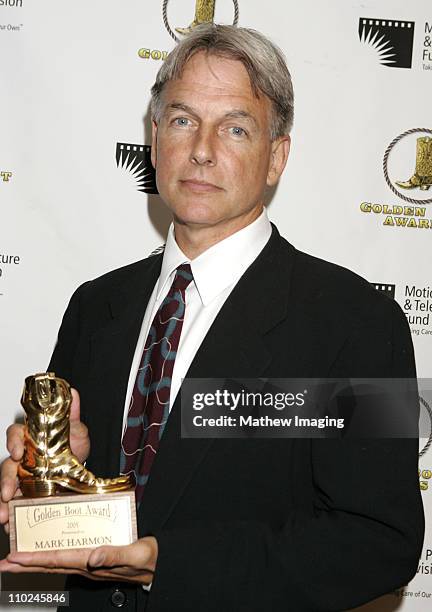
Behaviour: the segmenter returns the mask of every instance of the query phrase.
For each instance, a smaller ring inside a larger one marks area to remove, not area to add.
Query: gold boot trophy
[[[396,181],[397,185],[405,189],[419,188],[422,190],[428,190],[431,185],[432,187],[432,137],[417,137],[416,154],[416,164],[414,174],[408,181],[400,182]]]
[[[136,529],[134,482],[130,475],[111,479],[98,478],[84,466],[72,452],[69,445],[71,393],[69,383],[51,373],[42,373],[26,378],[21,402],[26,413],[24,437],[25,448],[23,458],[18,468],[18,476],[23,497],[12,500],[9,504],[11,550],[26,551],[92,547],[104,544],[129,544],[137,538]],[[78,493],[79,495],[64,495],[64,493]]]
[[[196,0],[195,15],[193,22],[188,26],[184,28],[175,28],[177,32],[183,35],[186,35],[192,32],[193,28],[203,23],[212,22],[214,18],[215,6],[215,0]]]

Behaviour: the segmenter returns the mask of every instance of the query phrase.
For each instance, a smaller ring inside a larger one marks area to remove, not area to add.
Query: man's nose
[[[210,128],[200,127],[197,131],[194,138],[190,158],[191,162],[198,165],[213,166],[216,164],[216,146],[215,139],[217,137]]]

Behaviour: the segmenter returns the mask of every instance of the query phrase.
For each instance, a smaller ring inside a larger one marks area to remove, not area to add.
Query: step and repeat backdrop
[[[292,150],[285,174],[268,205],[269,215],[284,236],[299,248],[352,269],[399,302],[408,319],[416,352],[419,377],[432,377],[432,287],[431,264],[432,224],[432,5],[431,0],[335,0],[327,4],[316,0],[291,1],[229,0],[0,0],[0,285],[1,431],[22,415],[19,400],[24,376],[46,368],[62,315],[72,291],[85,280],[144,257],[164,241],[170,218],[156,191],[150,156],[149,90],[164,59],[194,19],[251,27],[265,33],[284,50],[293,78],[296,100]],[[427,437],[420,441],[419,483],[425,506],[428,528],[416,578],[404,588],[362,608],[376,612],[428,610],[432,604],[432,450]],[[421,406],[430,426],[432,395],[422,391]],[[26,577],[13,582],[15,589],[27,586]],[[3,576],[3,588],[11,588],[7,576]],[[1,456],[7,455],[2,441]]]

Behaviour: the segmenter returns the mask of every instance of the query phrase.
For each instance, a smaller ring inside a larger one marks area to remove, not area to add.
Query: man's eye
[[[173,121],[174,124],[179,126],[182,127],[187,126],[189,121],[187,118],[183,117],[178,117],[180,118],[175,118]]]
[[[229,128],[229,129],[232,134],[236,136],[244,136],[246,135],[246,131],[242,128],[237,126]]]

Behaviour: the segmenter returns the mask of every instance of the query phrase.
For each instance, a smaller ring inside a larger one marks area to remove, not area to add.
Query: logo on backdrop
[[[141,192],[148,194],[157,194],[156,180],[155,171],[151,163],[151,146],[127,143],[117,143],[116,150],[116,159],[117,167],[126,171],[132,175],[136,182],[136,189]]]
[[[420,423],[419,427],[421,436],[420,441],[420,447],[419,458],[423,458],[430,449],[432,445],[432,408],[421,392],[419,396],[420,404]],[[429,482],[432,477],[432,469],[420,467],[419,471],[420,487],[422,491],[429,490]],[[425,437],[426,431],[429,434],[427,438]]]
[[[23,3],[23,0],[0,0],[0,8],[1,6],[8,7],[15,7],[19,8],[22,7]]]
[[[8,274],[19,266],[21,262],[21,259],[19,255],[7,253],[0,253],[0,297],[4,295],[4,290],[2,285],[2,281],[6,280]]]
[[[406,285],[403,298],[404,303],[402,305],[413,335],[419,335],[432,337],[432,327],[430,319],[430,312],[432,312],[432,289],[429,287],[418,287],[414,285]],[[419,425],[420,437],[419,458],[423,458],[432,446],[432,409],[420,388],[419,400],[420,404],[420,418]],[[425,467],[418,470],[420,487],[423,492],[429,489],[429,481],[432,477],[432,470]],[[389,296],[390,298],[395,299],[396,285],[388,283],[370,283],[375,289]],[[414,308],[415,313],[411,312]]]
[[[424,28],[424,33],[422,53],[423,67],[424,70],[432,70],[432,23],[426,22]]]
[[[138,56],[142,59],[150,59],[160,61],[164,61],[168,55],[168,51],[146,48],[140,48],[138,51]]]
[[[0,182],[2,182],[6,183],[10,182],[13,175],[13,173],[9,171],[3,171],[0,171]]]
[[[167,12],[168,4],[168,0],[163,0],[163,20],[166,28],[171,37],[177,42],[180,41],[176,34],[176,33],[184,36],[192,32],[195,27],[204,23],[214,22],[216,0],[195,0],[195,6],[193,9],[193,3],[191,2],[190,12],[193,14],[193,18],[189,25],[186,23],[174,25],[174,32],[171,27],[168,18]],[[237,26],[239,15],[239,9],[237,0],[232,0],[234,13],[232,24]],[[187,11],[185,9],[181,11],[185,16],[186,20]],[[217,3],[222,3],[222,0],[221,0]],[[185,4],[183,0],[182,4]]]
[[[162,10],[164,24],[171,37],[177,42],[179,41],[178,33],[182,37],[192,32],[195,27],[204,23],[213,23],[215,18],[216,0],[195,0],[195,4],[190,0],[190,7],[184,7],[185,2],[175,2],[171,0],[170,5],[168,0],[164,0]],[[142,47],[138,51],[138,56],[142,59],[149,59],[159,61],[164,61],[168,54],[167,50],[154,49]],[[217,6],[222,9],[221,22],[225,23],[231,21],[231,16],[226,11],[229,7],[230,2],[219,0]],[[232,25],[237,25],[239,16],[238,0],[232,0],[233,7],[232,20]],[[177,17],[168,18],[168,5],[177,10]],[[193,20],[186,26],[188,16]],[[170,21],[179,25],[171,27]],[[182,26],[180,20],[185,19]]]
[[[374,282],[371,285],[377,290],[385,294],[399,303],[408,321],[413,336],[421,336],[423,340],[432,339],[432,286],[426,285],[406,284],[402,285],[402,295],[395,284],[382,282],[378,283]]]
[[[359,25],[358,29],[359,37],[361,43],[370,47],[376,55],[378,62],[382,65],[387,67],[402,68],[411,68],[412,63],[414,32],[415,21],[402,21],[361,17],[359,20]]]
[[[404,293],[400,302],[411,328],[411,332],[413,335],[432,338],[432,289],[429,285],[423,286],[412,284],[410,285],[405,285]]]
[[[383,162],[383,170],[386,182],[393,193],[403,200],[412,204],[425,204],[432,203],[432,191],[427,193],[432,185],[432,130],[427,128],[413,128],[399,135],[390,143],[385,152]],[[411,165],[407,168],[407,161]]]
[[[395,298],[395,290],[396,286],[394,284],[384,283],[371,283],[372,286],[377,290],[385,294],[389,297],[393,299]]]
[[[417,574],[427,575],[430,580],[432,577],[432,543],[425,541],[422,553],[419,561],[419,565],[417,570]],[[415,592],[411,591],[411,596],[417,597],[421,597],[423,599],[427,599],[432,598],[432,592],[425,590],[418,590]],[[401,597],[405,597],[406,593],[402,592]],[[426,585],[425,581],[423,585]],[[404,589],[399,589],[402,591]]]
[[[360,204],[360,211],[382,219],[382,225],[387,227],[398,228],[432,229],[432,221],[430,209],[427,205],[432,203],[432,129],[426,128],[413,128],[400,134],[392,140],[385,150],[383,160],[383,174],[388,187],[392,194],[398,198],[398,203],[380,203],[365,201]]]

